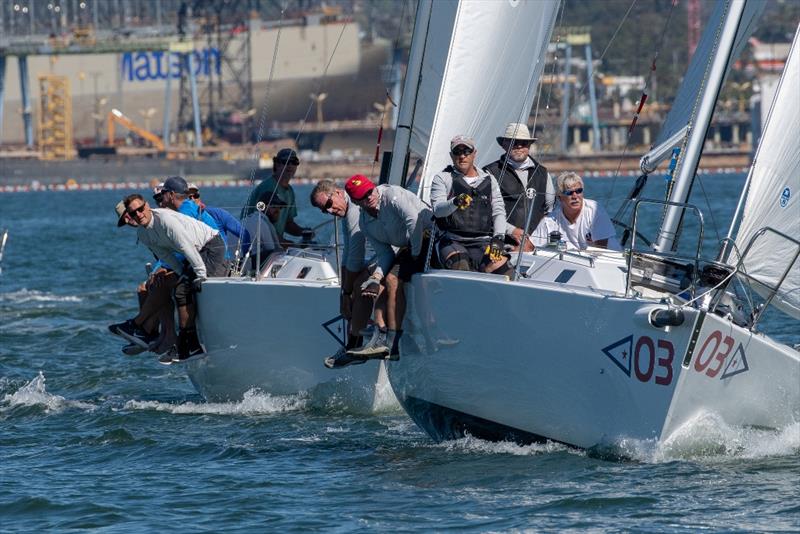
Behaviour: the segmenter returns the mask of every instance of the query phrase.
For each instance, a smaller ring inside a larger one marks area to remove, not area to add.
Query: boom
[[[145,129],[138,126],[129,118],[117,109],[113,109],[109,112],[107,121],[108,141],[109,146],[114,146],[115,126],[116,122],[150,142],[153,146],[159,150],[165,150],[165,146],[163,141],[160,137]]]

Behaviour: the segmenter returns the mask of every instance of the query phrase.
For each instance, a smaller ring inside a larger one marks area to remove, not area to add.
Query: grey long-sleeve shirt
[[[207,278],[206,268],[199,252],[218,232],[204,223],[173,210],[156,208],[151,210],[152,216],[150,223],[146,226],[138,226],[137,233],[139,241],[149,248],[156,256],[167,264],[178,274],[182,274],[183,266],[173,254],[177,252],[184,255],[198,278],[202,280]]]
[[[373,217],[362,209],[359,222],[362,230],[376,253],[378,265],[374,273],[382,276],[388,272],[394,261],[395,254],[392,247],[405,247],[410,246],[412,255],[418,256],[421,251],[423,232],[432,226],[432,212],[416,195],[397,185],[380,185],[376,188],[380,197],[377,217]]]
[[[430,197],[434,215],[438,218],[443,218],[449,216],[457,210],[452,198],[448,198],[452,190],[453,176],[465,176],[454,169],[450,172],[441,172],[432,177]],[[469,184],[470,180],[476,179],[473,185],[477,187],[486,179],[491,180],[492,207],[493,231],[492,235],[502,235],[506,233],[506,213],[501,191],[495,178],[489,173],[481,169],[476,169],[479,177],[471,178],[465,178]]]
[[[365,248],[366,238],[360,226],[360,219],[361,211],[358,205],[351,201],[349,196],[345,195],[345,199],[347,203],[347,211],[345,215],[341,220],[341,224],[343,237],[343,251],[342,264],[344,268],[351,272],[360,272],[365,266],[365,257],[366,253]]]

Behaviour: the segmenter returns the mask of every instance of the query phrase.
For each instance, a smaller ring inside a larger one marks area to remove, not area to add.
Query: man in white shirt
[[[554,210],[539,223],[532,236],[533,243],[537,246],[543,246],[547,244],[551,232],[559,231],[562,239],[566,241],[568,248],[583,250],[590,246],[620,251],[622,248],[616,236],[614,228],[610,218],[602,206],[592,200],[584,198],[584,185],[581,177],[573,172],[563,172],[557,179],[557,186],[559,193],[559,201]]]
[[[204,352],[198,338],[195,326],[196,308],[194,293],[200,291],[201,284],[209,277],[227,276],[228,265],[225,255],[225,245],[218,231],[202,222],[170,209],[152,209],[140,194],[133,194],[123,199],[127,214],[137,225],[138,240],[149,248],[153,254],[170,267],[180,278],[174,294],[178,312],[180,330],[175,354],[166,354],[161,363],[184,360],[194,355]],[[141,326],[136,324],[128,325],[130,321],[119,325],[111,325],[120,331],[133,330]],[[182,262],[176,254],[183,256]]]

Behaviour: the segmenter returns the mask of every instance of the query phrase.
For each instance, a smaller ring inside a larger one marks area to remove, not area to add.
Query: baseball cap
[[[292,164],[299,165],[300,161],[296,151],[290,148],[284,148],[279,150],[275,156],[273,160],[284,163],[288,162]]]
[[[451,139],[450,146],[450,150],[452,150],[459,145],[463,145],[475,151],[475,142],[473,138],[463,135],[457,135]]]
[[[345,185],[345,190],[352,199],[356,201],[363,199],[369,191],[375,188],[375,184],[368,178],[362,175],[355,175],[348,179]]]
[[[178,176],[173,176],[166,179],[164,183],[162,188],[162,192],[171,192],[179,194],[186,194],[188,189],[187,183],[182,177]]]
[[[197,192],[199,192],[199,187],[194,183],[188,183],[187,186],[187,191],[191,191],[193,190]]]

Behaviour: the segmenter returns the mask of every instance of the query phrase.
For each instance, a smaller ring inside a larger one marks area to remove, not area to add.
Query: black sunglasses
[[[147,204],[143,204],[137,208],[135,208],[132,210],[127,210],[127,214],[132,217],[136,215],[138,213],[143,213],[144,210]]]
[[[331,208],[333,204],[333,202],[332,197],[334,193],[333,192],[328,195],[328,196],[327,200],[323,206],[319,206],[320,211],[326,215]]]
[[[461,147],[457,147],[451,150],[451,154],[455,156],[469,155],[473,153],[475,151],[471,148],[467,147],[459,148]]]
[[[582,194],[584,190],[584,188],[580,187],[582,188],[577,188],[572,190],[568,190],[562,191],[561,195],[567,196],[571,196],[573,193]]]

